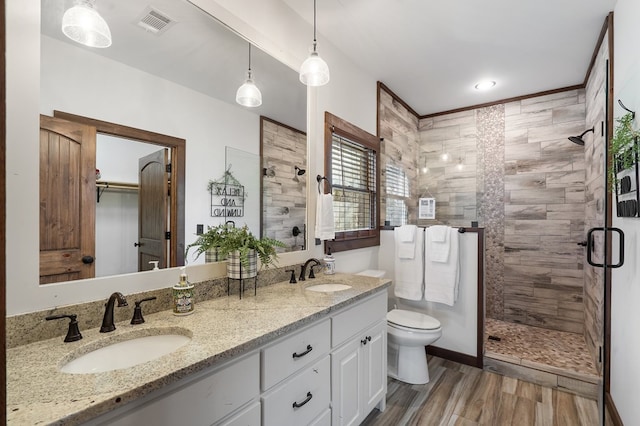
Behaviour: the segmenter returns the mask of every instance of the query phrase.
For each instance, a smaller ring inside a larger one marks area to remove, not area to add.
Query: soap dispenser
[[[174,304],[173,311],[174,315],[188,315],[194,312],[194,285],[189,283],[186,272],[186,267],[180,267],[180,278],[178,283],[172,288],[173,292],[173,300]]]
[[[326,275],[331,275],[335,274],[335,259],[333,255],[331,254],[331,250],[332,249],[328,248],[328,251],[323,260],[325,264],[324,273]]]

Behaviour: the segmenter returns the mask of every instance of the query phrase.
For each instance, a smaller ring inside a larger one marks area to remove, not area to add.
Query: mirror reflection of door
[[[94,266],[95,194],[94,183],[96,142],[96,128],[47,116],[41,116],[40,121],[40,284],[45,284],[94,277],[95,270]]]
[[[158,268],[165,268],[167,264],[167,239],[165,234],[168,230],[167,223],[167,210],[169,193],[168,170],[168,152],[166,148],[139,159],[139,209],[138,214],[139,220],[138,265],[138,271],[143,271],[153,269],[151,262],[158,261]]]

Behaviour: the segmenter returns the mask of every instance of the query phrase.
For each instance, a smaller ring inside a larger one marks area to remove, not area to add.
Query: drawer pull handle
[[[308,392],[307,395],[306,399],[300,403],[296,402],[293,403],[293,408],[299,408],[303,406],[309,402],[312,398],[312,396],[311,392]]]
[[[299,354],[294,352],[293,355],[292,353],[293,358],[299,358],[304,356],[310,352],[311,352],[313,348],[312,347],[311,345],[307,345],[306,351],[303,352]]]
[[[364,345],[366,345],[368,341],[371,341],[371,336],[366,336],[365,338],[361,340],[361,343]]]

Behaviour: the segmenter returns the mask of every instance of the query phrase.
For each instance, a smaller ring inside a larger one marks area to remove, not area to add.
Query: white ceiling
[[[89,52],[106,57],[189,88],[240,108],[235,102],[236,89],[245,81],[248,66],[249,46],[248,42],[211,17],[185,0],[101,0],[96,3],[96,8],[109,25],[114,43],[107,49],[98,49],[85,47],[68,39],[61,31],[61,21],[65,10],[74,4],[74,0],[41,0],[41,33],[45,35]],[[265,116],[300,130],[306,131],[306,87],[299,81],[297,72],[254,47],[251,51],[251,65],[254,81],[261,91],[263,98],[262,106],[247,110]],[[146,31],[137,25],[143,13],[150,6],[173,20],[175,24],[163,33],[157,35]],[[117,84],[118,75],[113,80],[104,84]],[[65,58],[72,66],[74,58]]]
[[[385,84],[417,112],[422,115],[485,103],[583,83],[605,17],[614,8],[615,0],[482,0],[317,0],[318,51],[322,55],[323,44],[331,43],[370,75]],[[95,53],[104,55],[210,95],[234,103],[236,88],[244,81],[247,64],[247,43],[184,0],[99,0],[98,9],[110,25],[114,40],[109,49],[88,49]],[[256,83],[263,93],[264,104],[255,111],[302,130],[306,127],[306,89],[297,79],[297,73],[257,49],[253,49],[252,66]],[[161,36],[152,35],[135,26],[136,19],[150,3],[179,22]],[[60,31],[60,20],[64,11],[74,0],[41,0],[43,9],[42,34],[71,43]],[[310,24],[313,20],[313,0],[281,0]],[[498,83],[492,90],[481,92],[472,87],[481,79],[493,79]]]
[[[317,0],[317,28],[320,40],[328,40],[376,79],[383,82],[419,114],[424,115],[583,83],[601,28],[608,13],[613,10],[617,0]],[[309,23],[313,23],[313,0],[282,0]],[[481,79],[494,79],[498,83],[491,91],[479,92],[472,87]],[[318,44],[318,51],[322,57],[322,44]]]

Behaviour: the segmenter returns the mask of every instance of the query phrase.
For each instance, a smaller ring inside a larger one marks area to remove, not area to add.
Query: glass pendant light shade
[[[260,91],[251,78],[251,74],[250,70],[247,74],[247,79],[244,84],[239,87],[236,94],[236,102],[241,105],[247,107],[259,107],[262,103],[262,96]]]
[[[77,4],[67,10],[64,14],[62,20],[62,32],[72,40],[89,47],[104,48],[111,46],[112,42],[111,33],[107,23],[93,7],[93,2],[86,0],[80,0]]]
[[[314,45],[314,49],[309,56],[303,63],[300,69],[299,78],[302,83],[309,86],[321,86],[327,84],[330,79],[330,72],[327,63],[318,55]]]
[[[329,82],[330,78],[329,68],[326,62],[318,55],[316,47],[317,47],[316,30],[316,0],[314,0],[313,23],[314,32],[313,49],[311,53],[301,66],[299,74],[299,78],[302,83],[308,86],[321,86],[326,84]]]

